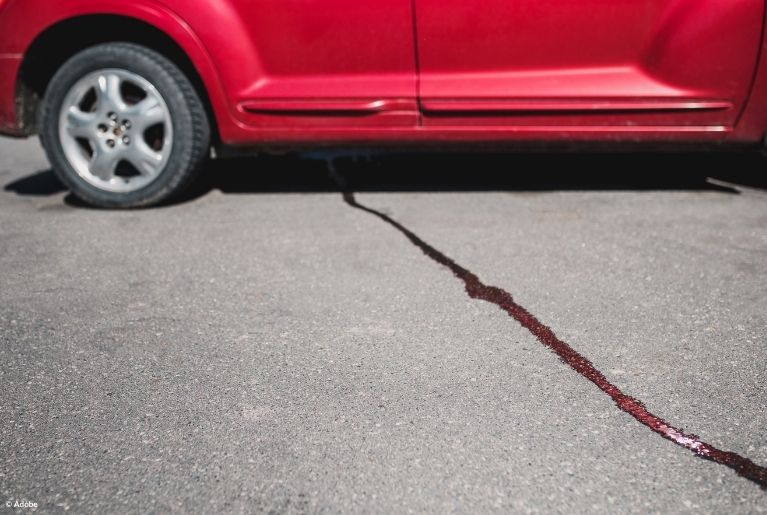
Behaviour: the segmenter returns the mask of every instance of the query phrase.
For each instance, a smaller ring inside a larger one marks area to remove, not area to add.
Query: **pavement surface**
[[[767,489],[652,433],[554,355],[526,329],[493,304],[469,298],[462,283],[380,218],[345,204],[321,155],[270,157],[212,162],[200,187],[174,206],[138,211],[106,211],[84,208],[57,183],[36,141],[0,140],[0,514],[8,501],[34,501],[44,512],[131,513],[161,512],[380,513],[767,513]],[[504,289],[625,392],[641,401],[656,415],[714,445],[767,466],[767,160],[746,154],[408,155],[335,157],[331,166],[355,188],[358,202],[382,211],[487,283]]]

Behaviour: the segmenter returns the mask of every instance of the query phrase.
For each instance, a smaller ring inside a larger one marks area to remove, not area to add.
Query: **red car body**
[[[87,44],[113,39],[138,41],[187,63],[215,121],[217,142],[230,145],[321,143],[356,144],[408,142],[639,141],[724,142],[759,145],[767,130],[767,68],[764,31],[765,0],[486,0],[474,2],[466,0],[281,0],[0,0],[0,132],[15,135],[34,134],[36,102],[57,63]]]

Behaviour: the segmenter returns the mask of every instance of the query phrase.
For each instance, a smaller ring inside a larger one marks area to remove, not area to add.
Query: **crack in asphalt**
[[[618,408],[660,436],[690,451],[699,457],[730,468],[739,475],[759,485],[763,490],[767,488],[767,469],[736,453],[719,449],[701,440],[697,435],[691,434],[673,426],[648,410],[641,401],[623,392],[620,388],[609,381],[589,360],[560,338],[524,307],[515,302],[511,294],[504,289],[483,283],[476,274],[461,266],[441,252],[430,245],[409,229],[382,212],[359,203],[343,177],[336,170],[330,160],[328,164],[330,175],[342,192],[344,201],[351,207],[375,216],[395,228],[432,260],[450,270],[454,276],[464,283],[466,293],[471,298],[495,304],[526,329],[573,370],[592,383],[613,400]]]

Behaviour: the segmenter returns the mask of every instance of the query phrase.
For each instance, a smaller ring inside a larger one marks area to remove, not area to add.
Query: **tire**
[[[147,48],[132,43],[117,42],[97,45],[82,51],[65,62],[51,79],[42,101],[40,139],[55,173],[74,195],[89,205],[108,208],[132,208],[152,206],[167,202],[187,188],[199,172],[208,155],[210,140],[210,123],[201,99],[189,80],[179,68],[165,57]]]

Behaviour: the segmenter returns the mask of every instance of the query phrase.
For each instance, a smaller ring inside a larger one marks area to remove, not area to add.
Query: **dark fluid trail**
[[[469,297],[493,303],[506,312],[575,371],[595,385],[612,399],[619,408],[656,433],[704,459],[729,467],[739,475],[756,483],[763,488],[767,488],[767,469],[736,453],[721,450],[699,439],[696,435],[687,433],[674,427],[659,417],[648,411],[640,401],[626,394],[608,380],[589,360],[556,336],[552,330],[541,322],[525,308],[515,302],[511,294],[501,288],[484,284],[475,274],[457,264],[451,259],[425,242],[414,233],[387,215],[357,202],[353,193],[346,190],[344,180],[330,168],[335,180],[342,188],[345,202],[350,206],[376,216],[402,233],[429,258],[447,268],[464,283],[466,291]]]

